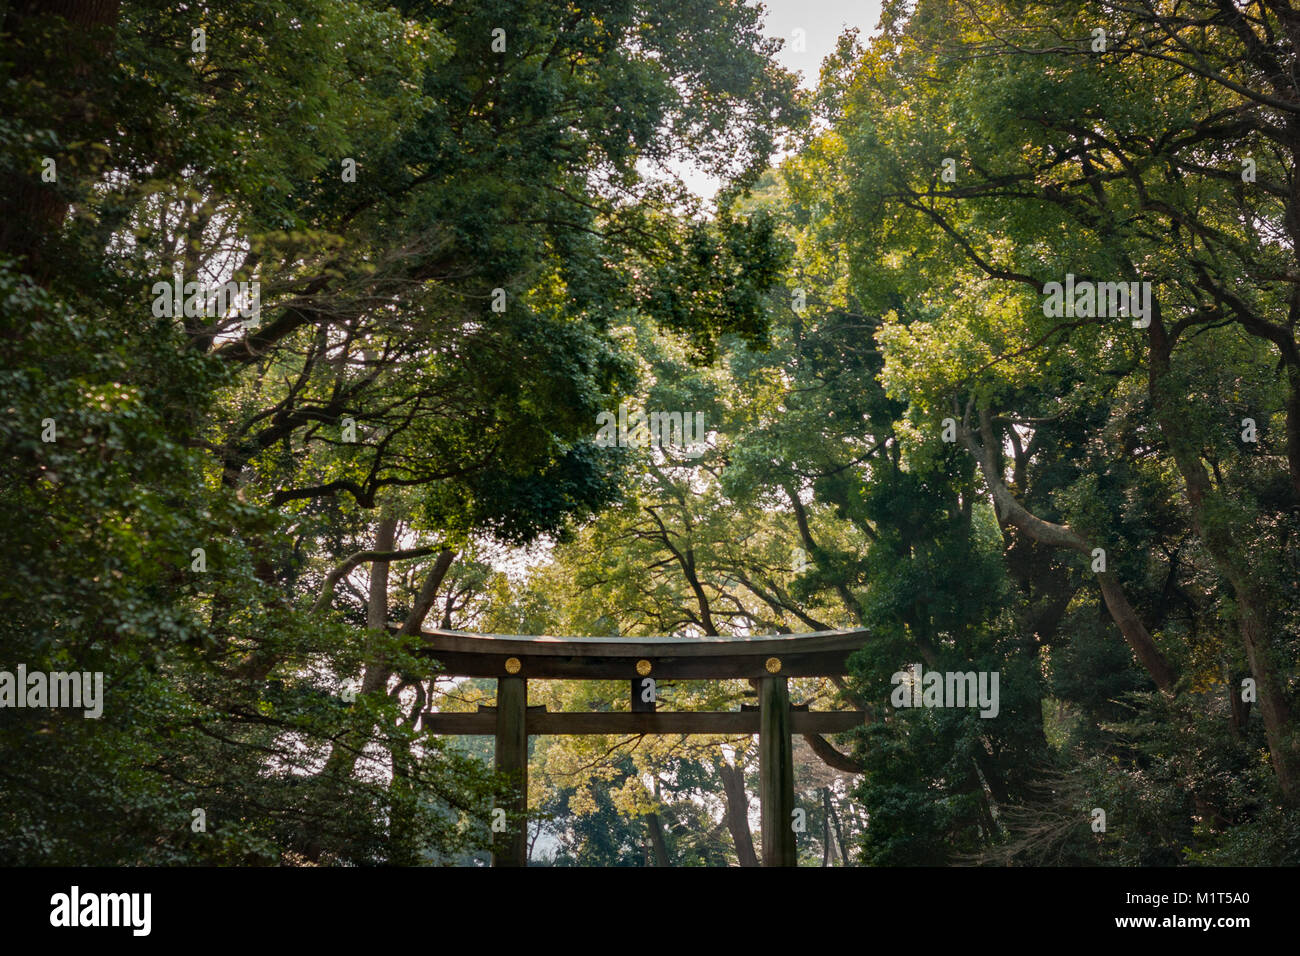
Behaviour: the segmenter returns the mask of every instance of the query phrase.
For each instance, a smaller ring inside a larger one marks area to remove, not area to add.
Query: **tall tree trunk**
[[[1274,628],[1265,594],[1253,571],[1248,541],[1243,541],[1224,519],[1210,514],[1217,496],[1194,443],[1189,439],[1180,413],[1169,400],[1171,350],[1158,304],[1153,302],[1152,319],[1148,331],[1150,345],[1148,392],[1159,426],[1184,481],[1194,529],[1218,570],[1227,579],[1233,591],[1236,605],[1238,630],[1256,686],[1268,746],[1278,784],[1288,805],[1300,806],[1300,750],[1283,679],[1273,655]]]
[[[404,862],[410,863],[408,848],[400,836],[410,828],[409,814],[400,804],[409,791],[411,771],[411,756],[403,741],[391,734],[386,734],[394,776],[392,792],[397,808],[393,822],[393,832],[398,838],[398,852]],[[455,558],[455,552],[443,548],[426,578],[413,607],[398,633],[410,635],[418,633],[432,605],[442,581]],[[372,561],[367,610],[367,639],[371,638],[387,628],[388,561]],[[317,779],[339,781],[351,778],[366,735],[348,734],[333,747]],[[362,684],[362,695],[385,695],[392,669],[378,648],[367,655]],[[391,552],[398,519],[386,513],[381,516],[376,533],[376,552]],[[314,844],[307,848],[307,856],[314,859],[319,855],[320,847]]]
[[[645,816],[653,853],[654,867],[668,867],[672,866],[662,826],[657,813],[652,812]]]
[[[455,552],[445,549],[440,553],[424,582],[411,611],[399,631],[401,635],[417,634],[436,597],[437,592],[455,557]],[[379,634],[386,630],[387,605],[388,561],[372,562],[367,618],[368,637],[376,641]],[[384,695],[393,672],[390,664],[377,648],[368,652],[362,680],[361,697]],[[334,746],[321,775],[350,776],[359,756],[360,741],[352,738],[352,746]],[[391,551],[397,518],[384,515],[380,520],[377,532],[377,551]]]
[[[745,867],[756,867],[760,865],[754,846],[748,816],[748,798],[745,786],[743,769],[731,764],[724,757],[718,761],[718,768],[723,784],[726,801],[726,824],[731,835],[740,866]]]
[[[827,810],[833,823],[840,854],[841,861],[844,866],[849,865],[850,859],[849,847],[845,841],[843,830],[834,802],[830,797],[828,788],[826,802]]]
[[[366,622],[368,640],[383,635],[387,623],[388,609],[388,592],[390,561],[378,560],[371,563]],[[393,550],[398,521],[395,515],[386,509],[381,515],[376,532],[375,551],[386,552]],[[389,671],[369,654],[362,683],[361,694],[369,694],[386,687]]]
[[[389,570],[389,561],[378,560],[371,563],[368,594],[366,643],[370,645],[386,623]],[[325,778],[344,778],[350,776],[357,762],[362,739],[349,734],[340,743],[333,746],[321,774]],[[386,689],[388,672],[369,650],[364,669],[360,696],[374,695]],[[385,552],[393,550],[397,521],[396,517],[386,511],[379,518],[375,539],[374,551]]]
[[[831,828],[830,803],[829,787],[822,787],[823,816],[823,867],[829,867],[833,859],[834,849]]]

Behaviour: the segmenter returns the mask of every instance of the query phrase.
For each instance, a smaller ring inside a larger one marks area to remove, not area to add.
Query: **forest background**
[[[573,2],[13,0],[0,4],[0,601],[0,670],[103,672],[104,716],[44,707],[0,707],[0,861],[9,864],[471,864],[484,861],[496,780],[487,740],[432,737],[419,715],[491,703],[492,682],[439,679],[422,628],[581,635],[750,634],[862,628],[872,635],[844,681],[793,681],[795,700],[869,712],[859,732],[798,742],[801,861],[840,864],[1294,864],[1300,861],[1300,744],[1296,714],[1300,627],[1300,183],[1300,15],[1285,2],[885,2],[876,33],[844,32],[810,90],[781,65],[758,8],[715,0]],[[533,858],[558,865],[754,865],[757,753],[750,738],[535,738],[530,769]],[[701,457],[596,443],[596,417],[621,405],[704,414],[709,446]],[[917,662],[932,670],[999,672],[1000,712],[890,707],[891,675]],[[1045,285],[1079,282],[1151,282],[1154,307],[1146,325],[1092,308],[1045,315]],[[156,308],[155,284],[257,282],[261,312]],[[627,708],[626,683],[535,683],[532,703],[573,710]],[[748,684],[678,682],[659,689],[672,709],[734,709]],[[719,185],[710,202],[688,189],[684,168]]]

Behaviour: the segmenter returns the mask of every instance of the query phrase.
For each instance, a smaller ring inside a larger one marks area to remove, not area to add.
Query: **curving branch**
[[[815,734],[806,734],[801,735],[804,740],[821,760],[834,769],[853,774],[861,774],[865,772],[865,768],[850,756],[840,751],[822,736]]]
[[[964,421],[958,431],[961,442],[976,459],[991,493],[1000,521],[1013,526],[1039,543],[1075,551],[1086,556],[1091,556],[1093,546],[1067,526],[1043,520],[1030,512],[1015,497],[1004,483],[995,453],[996,443],[991,416],[987,407],[981,406],[978,411],[980,442],[975,441]],[[1113,572],[1106,571],[1096,573],[1105,604],[1126,641],[1161,691],[1172,692],[1176,678],[1175,673],[1132,606]]]
[[[438,550],[433,547],[421,547],[410,549],[383,551],[374,550],[360,551],[351,555],[327,574],[320,594],[315,601],[311,610],[314,615],[327,609],[331,604],[334,592],[339,582],[361,564],[369,562],[388,562],[428,556]]]

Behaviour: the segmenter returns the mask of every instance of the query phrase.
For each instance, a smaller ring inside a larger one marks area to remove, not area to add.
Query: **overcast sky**
[[[834,49],[837,38],[846,27],[857,27],[863,36],[875,33],[880,13],[880,0],[766,0],[761,4],[768,10],[763,23],[768,36],[785,39],[786,43],[778,58],[785,68],[803,73],[803,85],[811,90],[816,84],[821,60]],[[805,30],[806,51],[798,53],[792,49],[795,29]]]
[[[846,28],[857,27],[863,37],[875,33],[880,13],[880,0],[764,0],[761,4],[767,11],[763,21],[765,34],[786,41],[776,59],[788,69],[802,74],[802,85],[809,90],[816,87],[822,60],[834,49],[838,37]],[[702,197],[713,197],[719,185],[717,181],[690,168],[680,168],[679,172],[689,187]],[[795,30],[803,30],[803,50],[795,50]]]

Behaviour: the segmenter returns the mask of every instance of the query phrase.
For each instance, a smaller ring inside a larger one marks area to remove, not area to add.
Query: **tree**
[[[4,7],[6,225],[0,237],[0,284],[5,296],[0,365],[12,407],[5,418],[4,505],[7,538],[5,645],[31,668],[103,670],[110,703],[100,732],[44,713],[4,711],[5,744],[24,757],[8,767],[2,815],[18,834],[10,859],[23,862],[410,860],[481,843],[493,780],[421,730],[411,710],[434,676],[412,653],[435,602],[455,616],[451,557],[484,537],[520,543],[564,532],[612,497],[619,461],[590,441],[594,413],[630,381],[607,334],[612,315],[665,301],[655,276],[701,280],[662,320],[694,336],[700,349],[730,327],[762,335],[750,303],[770,272],[766,233],[745,223],[681,221],[671,212],[681,188],[654,174],[688,152],[736,183],[761,169],[780,129],[800,118],[791,79],[773,66],[752,8],[506,2],[466,6],[247,0],[202,9],[143,1]],[[234,282],[256,289],[259,308],[204,301],[184,284]],[[385,579],[414,560],[415,590],[389,592]],[[184,829],[193,808],[206,809],[209,832]],[[360,676],[366,686],[354,703],[341,688]],[[401,628],[389,615],[409,601]]]

